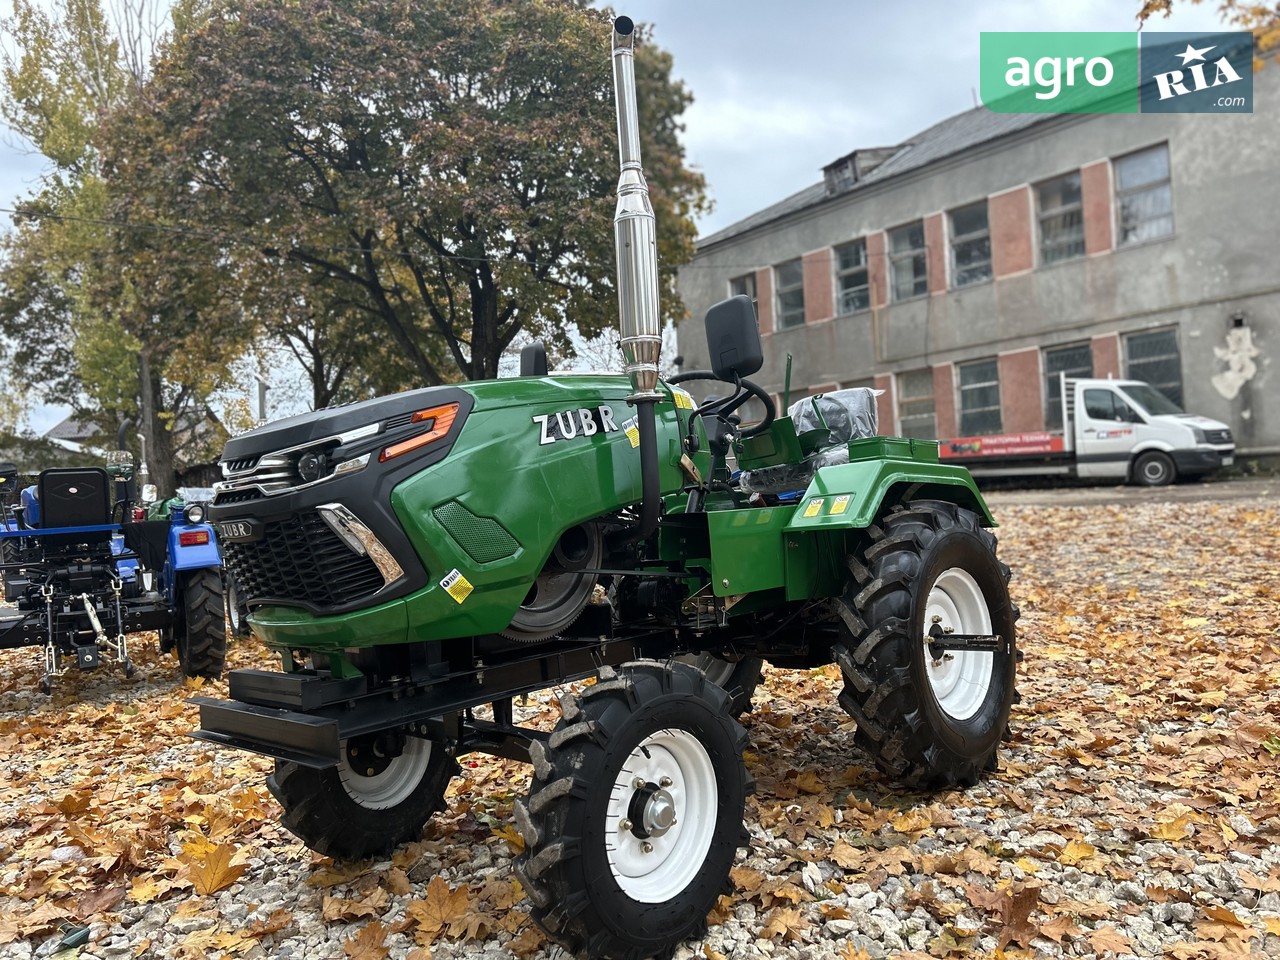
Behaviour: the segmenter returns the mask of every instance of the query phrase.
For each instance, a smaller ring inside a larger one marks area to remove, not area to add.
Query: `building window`
[[[1042,356],[1045,384],[1045,419],[1046,429],[1053,430],[1062,429],[1063,421],[1060,378],[1063,374],[1068,378],[1087,378],[1093,376],[1093,360],[1091,343],[1085,342],[1043,350]]]
[[[928,440],[937,439],[932,369],[925,368],[898,374],[897,379],[899,426],[901,436]]]
[[[960,404],[960,431],[963,436],[974,436],[1000,433],[1002,426],[1000,403],[1000,391],[997,360],[993,358],[958,365]]]
[[[1175,329],[1161,330],[1127,335],[1125,339],[1127,362],[1127,376],[1131,379],[1148,382],[1176,405],[1183,407],[1180,353]]]
[[[758,317],[756,277],[754,273],[751,273],[732,278],[729,282],[730,296],[745,295],[750,299]]]
[[[802,261],[797,258],[774,267],[777,308],[776,313],[778,329],[793,327],[804,324],[804,298]]]
[[[904,300],[927,293],[927,261],[923,221],[917,221],[889,231],[890,277],[893,302]]]
[[[754,273],[751,273],[733,278],[729,280],[730,296],[744,295],[750,298],[754,302],[757,297],[756,277]]]
[[[1050,264],[1085,255],[1081,186],[1079,170],[1068,174],[1040,184],[1036,187],[1040,241],[1040,259],[1042,264]]]
[[[835,248],[836,264],[836,275],[839,315],[845,315],[868,309],[870,305],[868,271],[865,239],[860,239]]]
[[[952,286],[960,287],[990,279],[992,274],[991,248],[989,231],[987,201],[983,201],[952,211],[950,215],[951,250],[952,258]]]
[[[1166,144],[1162,144],[1114,160],[1117,220],[1118,228],[1118,245],[1138,243],[1173,235],[1172,199],[1168,148]]]

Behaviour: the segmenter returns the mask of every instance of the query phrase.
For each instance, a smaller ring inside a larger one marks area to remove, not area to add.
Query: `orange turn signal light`
[[[424,423],[429,425],[429,429],[424,433],[384,448],[379,457],[379,462],[383,462],[406,453],[419,449],[442,438],[447,434],[455,419],[459,408],[459,403],[453,403],[415,412],[411,418],[411,423]]]

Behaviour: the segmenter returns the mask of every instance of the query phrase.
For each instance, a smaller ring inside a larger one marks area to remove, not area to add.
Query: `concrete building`
[[[697,255],[680,273],[680,290],[691,315],[677,330],[685,369],[708,366],[701,318],[710,305],[736,292],[755,297],[767,365],[752,379],[780,397],[787,355],[794,356],[791,398],[851,385],[879,387],[881,433],[933,438],[1039,431],[1057,424],[1049,387],[1061,370],[1072,376],[1123,376],[1150,381],[1187,409],[1229,423],[1242,454],[1280,454],[1280,67],[1271,64],[1255,75],[1253,114],[1007,115],[979,108],[951,117],[896,146],[856,151],[828,165],[820,182],[698,242]]]

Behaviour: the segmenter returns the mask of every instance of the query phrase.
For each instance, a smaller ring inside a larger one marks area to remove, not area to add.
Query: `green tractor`
[[[283,808],[283,823],[312,849],[339,858],[368,858],[420,837],[465,752],[479,751],[532,763],[531,790],[513,814],[526,846],[515,867],[537,922],[566,949],[590,956],[635,958],[664,953],[702,931],[746,834],[743,803],[754,786],[742,759],[746,733],[738,723],[765,659],[784,668],[838,664],[845,677],[840,703],[856,720],[855,741],[887,775],[913,788],[966,787],[995,766],[1015,695],[1015,619],[988,512],[966,470],[938,463],[937,443],[866,435],[868,396],[852,390],[783,417],[750,377],[763,360],[753,306],[744,296],[713,306],[706,317],[711,369],[661,380],[653,215],[639,161],[631,21],[615,20],[613,56],[622,167],[615,221],[624,375],[545,375],[545,356],[530,350],[520,378],[421,389],[274,422],[229,441],[211,515],[254,633],[281,657],[282,670],[233,670],[227,700],[201,698],[199,738],[275,758],[268,786]],[[550,734],[514,722],[513,698],[594,675],[597,682],[561,699],[563,715]],[[679,382],[714,380],[723,397],[697,403]],[[744,428],[736,413],[754,396],[764,418]]]

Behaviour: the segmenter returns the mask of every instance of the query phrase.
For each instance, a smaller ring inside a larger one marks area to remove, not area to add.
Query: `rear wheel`
[[[998,744],[1006,733],[1015,692],[1017,612],[1008,596],[1009,569],[996,559],[994,536],[981,527],[975,513],[947,502],[917,501],[886,516],[881,525],[869,528],[870,542],[848,561],[853,578],[836,604],[843,641],[832,650],[846,680],[839,702],[857,721],[856,741],[883,771],[917,788],[939,788],[974,784],[985,769],[995,769]],[[938,647],[936,640],[950,636],[1000,638],[996,651]]]
[[[1135,458],[1132,471],[1133,479],[1139,484],[1145,486],[1163,486],[1172,483],[1176,478],[1176,468],[1172,459],[1165,453],[1158,451],[1148,451]]]
[[[181,573],[181,606],[183,621],[176,626],[176,645],[182,672],[189,677],[221,678],[225,663],[226,641],[226,626],[222,582],[219,570],[215,568],[204,568]]]
[[[5,569],[0,571],[0,601],[7,602],[14,602],[17,598],[17,591],[11,586],[11,582],[17,580],[20,571]],[[19,552],[18,545],[15,541],[9,538],[0,539],[0,563],[7,564],[17,562]]]
[[[444,793],[458,766],[439,743],[416,737],[401,737],[386,732],[341,741],[338,766],[319,770],[280,760],[266,784],[283,808],[282,824],[313,850],[338,859],[360,859],[386,853],[398,845],[418,839],[431,816],[445,808]]]
[[[680,662],[687,663],[702,671],[710,680],[728,692],[731,698],[731,712],[736,718],[751,709],[754,692],[760,681],[763,667],[763,660],[759,658],[745,658],[735,661],[728,660],[709,653],[683,655],[677,658]]]
[[[636,958],[670,954],[676,944],[705,930],[707,915],[720,895],[732,888],[728,876],[737,849],[747,838],[742,822],[745,798],[754,788],[741,758],[746,734],[729,714],[729,696],[700,672],[683,663],[636,662],[601,674],[601,681],[570,704],[546,746],[536,741],[531,752],[535,772],[527,802],[516,805],[515,819],[527,846],[515,869],[531,902],[533,919],[569,951],[604,958]]]

